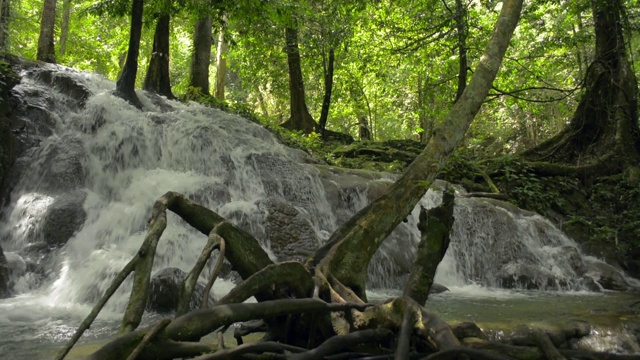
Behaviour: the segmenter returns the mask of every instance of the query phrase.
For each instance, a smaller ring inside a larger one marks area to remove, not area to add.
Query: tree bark
[[[330,48],[328,52],[328,59],[325,60],[325,58],[323,55],[324,90],[324,94],[320,118],[318,127],[320,132],[322,136],[324,136],[326,125],[328,120],[328,116],[331,102],[331,98],[333,85],[334,65],[335,57],[335,52],[334,48]]]
[[[421,232],[421,240],[416,253],[416,257],[409,278],[405,287],[403,295],[411,298],[423,307],[426,302],[432,285],[434,280],[437,268],[445,254],[448,248],[450,241],[450,233],[453,223],[454,194],[453,189],[446,189],[443,194],[443,203],[439,206],[428,211],[422,208],[420,214],[418,227]]]
[[[296,27],[288,27],[285,29],[286,49],[288,63],[289,75],[290,109],[290,118],[282,126],[288,129],[301,131],[306,134],[308,134],[316,130],[316,124],[309,112],[306,104],[304,87],[298,43],[298,31]]]
[[[10,0],[0,0],[0,51],[6,51],[8,47],[8,32],[10,17]]]
[[[434,180],[463,137],[491,87],[520,16],[523,0],[505,0],[492,36],[472,78],[462,95],[439,126],[435,128],[433,137],[421,153],[394,184],[388,192],[361,210],[335,232],[324,246],[317,251],[313,262],[316,266],[316,270],[326,274],[330,273],[344,284],[354,290],[362,299],[366,299],[365,288],[367,268],[371,258],[382,242],[401,221],[410,213]]]
[[[69,27],[71,10],[72,0],[63,0],[63,12],[62,16],[60,37],[59,44],[59,52],[60,56],[64,56],[66,52],[69,31]]]
[[[37,54],[36,59],[42,61],[52,63],[56,63],[56,58],[54,44],[54,31],[56,12],[56,4],[57,0],[44,0],[43,11],[41,21],[40,33],[38,43]]]
[[[456,0],[456,11],[454,16],[455,20],[458,40],[459,65],[458,80],[455,102],[459,100],[466,86],[467,80],[467,72],[468,66],[466,40],[467,39],[466,8],[462,0]]]
[[[126,60],[122,73],[116,83],[116,87],[115,94],[131,103],[133,105],[140,109],[142,108],[142,104],[135,93],[135,83],[137,74],[140,43],[142,29],[143,9],[143,0],[132,0],[131,22],[129,43]]]
[[[223,16],[218,38],[217,50],[216,59],[216,76],[215,97],[220,100],[225,100],[225,94],[226,74],[227,70],[226,55],[228,51],[228,44],[225,37],[227,22],[226,16]]]
[[[169,68],[170,50],[169,44],[170,26],[170,14],[163,14],[158,18],[154,36],[153,48],[144,82],[143,89],[165,96],[170,99],[174,99],[171,88]]]
[[[194,32],[192,61],[190,71],[190,86],[198,89],[202,94],[209,95],[209,70],[211,54],[212,40],[212,26],[210,16],[205,16],[196,21]]]

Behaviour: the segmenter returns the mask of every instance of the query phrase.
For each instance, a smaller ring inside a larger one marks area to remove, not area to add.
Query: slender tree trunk
[[[200,89],[200,92],[206,95],[209,95],[209,69],[211,57],[212,37],[211,33],[212,29],[211,19],[208,15],[198,19],[195,25],[193,45],[194,43],[190,73],[190,85],[191,87]]]
[[[473,119],[479,110],[492,85],[519,19],[523,0],[505,0],[491,38],[484,53],[478,63],[477,68],[461,97],[444,119],[434,130],[433,136],[422,152],[410,165],[403,174],[385,194],[360,211],[336,231],[322,248],[318,250],[313,261],[316,271],[332,275],[343,284],[351,288],[361,299],[366,299],[365,288],[367,268],[371,258],[382,242],[412,210],[427,190],[464,136]]]
[[[372,139],[372,135],[368,121],[366,116],[361,116],[359,119],[359,134],[360,140],[367,141],[373,140]]]
[[[330,107],[333,83],[334,65],[335,57],[335,53],[334,48],[330,48],[328,54],[328,58],[326,61],[324,56],[323,59],[324,85],[324,94],[323,101],[320,118],[319,119],[319,130],[324,137],[325,130],[328,119],[328,116]]]
[[[53,63],[56,62],[54,43],[54,31],[56,12],[56,0],[44,0],[43,13],[42,13],[40,33],[38,42],[37,55],[37,60]]]
[[[228,51],[228,44],[225,38],[226,23],[227,21],[226,16],[223,16],[218,38],[217,50],[216,59],[216,78],[215,97],[220,100],[225,100],[225,87],[227,67],[226,60],[226,55]]]
[[[143,0],[132,0],[131,25],[128,51],[124,67],[120,77],[117,81],[115,94],[128,101],[139,109],[143,107],[135,92],[135,83],[137,74],[140,43],[142,29],[143,9]]]
[[[459,54],[459,68],[457,89],[455,101],[456,103],[462,95],[467,83],[467,71],[468,67],[466,42],[467,32],[466,17],[467,17],[465,5],[462,0],[456,0],[456,11],[454,16],[455,18],[458,41],[457,45]]]
[[[157,25],[155,30],[153,48],[147,72],[145,77],[143,89],[165,96],[170,99],[174,98],[171,89],[169,68],[170,50],[169,46],[170,24],[170,14],[165,14],[158,17]]]
[[[59,52],[60,56],[64,56],[66,52],[67,43],[69,31],[69,26],[71,10],[72,0],[63,0],[63,12],[62,16],[61,29],[59,43]]]
[[[290,107],[290,117],[288,121],[283,124],[284,127],[293,130],[299,130],[306,134],[313,132],[316,128],[316,124],[308,110],[305,99],[305,95],[298,42],[298,31],[296,27],[287,27],[285,30],[286,48],[289,73]]]
[[[10,0],[0,0],[0,51],[6,51],[8,47],[8,32],[10,17]]]

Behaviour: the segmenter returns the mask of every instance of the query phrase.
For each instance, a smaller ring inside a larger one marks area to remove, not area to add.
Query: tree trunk
[[[621,172],[628,166],[636,166],[640,161],[640,131],[638,127],[638,114],[637,109],[638,89],[636,79],[626,55],[621,16],[624,10],[621,0],[592,0],[592,6],[595,30],[595,60],[587,69],[586,90],[569,125],[559,134],[535,148],[525,152],[524,156],[532,160],[544,160],[592,170],[582,175],[590,177]]]
[[[361,116],[359,119],[358,125],[359,129],[359,136],[361,141],[368,141],[372,140],[372,134],[370,130],[370,127],[368,123],[367,118],[366,116]]]
[[[335,57],[335,52],[333,48],[330,48],[328,54],[328,59],[325,60],[325,58],[323,55],[324,90],[324,94],[322,108],[318,126],[320,133],[324,136],[325,129],[327,123],[331,99],[333,84],[334,65]]]
[[[10,0],[0,0],[0,51],[6,51],[8,46],[8,32],[10,16]]]
[[[459,66],[458,81],[455,102],[459,100],[466,86],[467,80],[467,71],[468,67],[466,41],[467,36],[466,15],[466,7],[462,0],[456,0],[456,11],[454,17],[455,18],[458,41],[457,45],[459,54]]]
[[[225,87],[227,67],[226,64],[226,55],[228,51],[228,44],[225,38],[226,16],[223,16],[218,38],[217,50],[216,59],[216,78],[215,97],[220,100],[225,100]]]
[[[147,72],[145,77],[143,89],[165,96],[170,99],[174,98],[171,89],[169,69],[170,50],[169,46],[170,18],[170,14],[165,14],[158,17],[157,25],[155,30],[153,48]]]
[[[194,43],[190,73],[190,86],[198,89],[202,94],[209,95],[209,70],[211,54],[212,38],[211,34],[212,30],[211,18],[208,15],[198,19],[195,25],[193,44]]]
[[[131,23],[129,45],[125,64],[122,72],[116,83],[116,89],[115,94],[131,103],[133,105],[140,109],[143,107],[135,92],[135,83],[137,74],[140,43],[142,29],[143,7],[143,0],[132,0]]]
[[[434,180],[463,137],[491,87],[520,16],[523,0],[505,0],[503,4],[494,32],[471,80],[461,97],[434,132],[433,137],[422,152],[406,170],[400,179],[395,182],[388,192],[361,210],[335,232],[328,241],[317,253],[313,261],[317,271],[327,274],[331,274],[363,299],[366,299],[365,288],[367,268],[371,258],[382,242],[413,209]]]
[[[62,17],[60,37],[59,44],[59,52],[60,56],[64,56],[66,52],[67,43],[69,31],[69,26],[72,0],[63,0],[63,12]]]
[[[290,107],[290,118],[282,126],[291,130],[299,130],[306,134],[313,132],[316,128],[316,124],[308,110],[305,99],[305,95],[298,42],[298,31],[296,27],[288,27],[285,29],[286,49],[288,63],[289,75]]]
[[[56,0],[45,0],[44,3],[41,21],[41,25],[36,58],[41,61],[52,63],[56,62],[54,43],[54,31],[56,12]]]

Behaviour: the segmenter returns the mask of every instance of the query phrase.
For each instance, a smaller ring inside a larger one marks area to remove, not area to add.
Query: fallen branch
[[[160,331],[170,323],[171,319],[164,319],[157,322],[154,326],[150,328],[148,332],[146,333],[141,341],[134,350],[127,358],[127,360],[136,360],[143,350]]]
[[[195,358],[194,360],[218,360],[235,359],[242,355],[249,354],[276,353],[282,353],[286,351],[296,353],[300,353],[306,351],[306,349],[281,343],[277,342],[257,342],[259,343],[244,344],[232,349],[227,349],[219,351],[215,353]]]

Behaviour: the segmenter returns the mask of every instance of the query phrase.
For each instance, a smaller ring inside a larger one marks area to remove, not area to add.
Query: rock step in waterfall
[[[304,259],[320,246],[339,225],[381,193],[394,181],[394,175],[352,170],[343,170],[316,164],[305,153],[283,146],[264,128],[243,118],[193,103],[185,104],[140,92],[143,112],[111,94],[115,84],[100,77],[53,65],[24,66],[21,82],[14,90],[20,104],[12,117],[20,153],[10,176],[10,194],[0,222],[0,240],[6,259],[13,294],[39,292],[60,303],[92,303],[107,289],[113,276],[135,254],[143,238],[152,203],[168,190],[182,192],[253,234],[275,260]],[[575,243],[543,217],[494,200],[464,197],[464,189],[458,189],[451,246],[439,268],[435,281],[452,287],[473,283],[489,287],[553,290],[599,290],[605,288],[625,290],[638,284],[613,267],[582,254]],[[419,237],[417,226],[418,208],[393,233],[378,252],[369,269],[369,285],[379,288],[398,288],[408,273]],[[155,272],[188,271],[207,240],[172,215],[158,249]],[[436,206],[442,197],[437,189],[428,192],[419,205],[426,207]],[[115,310],[123,308],[128,298],[124,289],[108,304]]]

